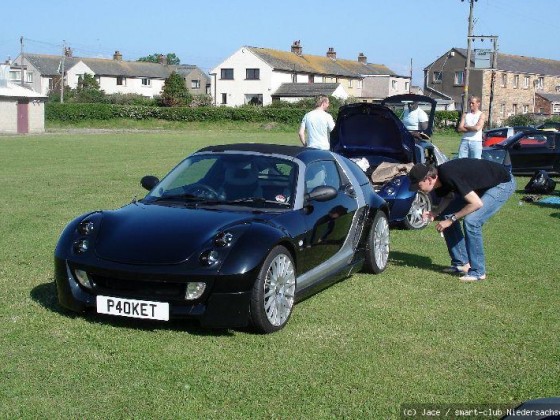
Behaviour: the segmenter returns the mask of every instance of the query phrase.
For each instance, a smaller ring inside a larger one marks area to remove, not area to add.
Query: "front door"
[[[29,132],[29,99],[20,99],[17,104],[17,133],[24,134]]]

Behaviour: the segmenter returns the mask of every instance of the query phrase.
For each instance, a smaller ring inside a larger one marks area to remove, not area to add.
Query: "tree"
[[[105,95],[104,91],[100,89],[100,85],[93,75],[86,73],[84,75],[79,77],[77,86],[76,86],[74,98],[73,98],[75,102],[88,103],[104,102]]]
[[[162,102],[164,106],[174,107],[175,106],[184,106],[189,104],[192,100],[192,96],[185,85],[184,79],[176,72],[172,72],[170,76],[166,80],[162,92]]]
[[[179,65],[180,63],[180,59],[174,54],[176,53],[168,53],[167,55],[159,53],[154,53],[154,54],[139,58],[137,61],[142,62],[146,62],[159,63],[160,61],[159,57],[162,56],[166,58],[167,62],[167,64],[172,65]]]

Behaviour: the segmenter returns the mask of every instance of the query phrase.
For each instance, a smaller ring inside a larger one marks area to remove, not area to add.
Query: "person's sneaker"
[[[470,268],[470,264],[467,263],[467,264],[459,266],[454,266],[446,267],[442,270],[444,273],[457,274],[467,274]]]
[[[486,275],[485,274],[478,276],[470,274],[467,274],[459,278],[460,281],[465,282],[474,282],[484,280],[486,279]]]

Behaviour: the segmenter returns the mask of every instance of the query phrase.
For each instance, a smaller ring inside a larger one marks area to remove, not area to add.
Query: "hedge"
[[[53,121],[76,122],[90,120],[133,119],[137,120],[156,119],[191,122],[200,121],[216,122],[227,120],[264,123],[269,122],[274,122],[292,125],[299,125],[307,109],[288,107],[259,107],[253,106],[231,107],[215,107],[211,106],[189,107],[165,107],[86,103],[60,103],[50,102],[46,104],[45,115],[47,120]],[[458,121],[459,115],[457,111],[436,111],[435,120],[435,128],[455,127]],[[337,110],[330,110],[334,118],[336,119]]]

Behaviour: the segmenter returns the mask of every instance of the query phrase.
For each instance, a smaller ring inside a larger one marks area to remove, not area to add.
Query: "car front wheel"
[[[387,216],[382,211],[378,211],[375,216],[367,238],[365,261],[365,269],[369,272],[376,274],[378,274],[385,270],[388,261],[390,236],[389,229],[389,224]]]
[[[412,230],[418,230],[423,228],[428,225],[428,220],[423,218],[423,213],[431,210],[432,206],[431,200],[429,196],[423,192],[418,191],[415,196],[408,213],[403,221],[405,228]]]
[[[250,306],[252,326],[261,333],[270,333],[280,330],[288,321],[292,312],[295,297],[296,281],[296,276],[295,267],[291,256],[288,250],[282,246],[276,246],[268,255],[262,265],[253,287]]]

